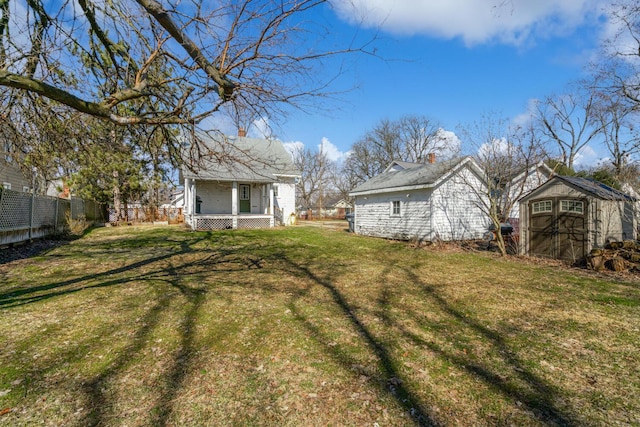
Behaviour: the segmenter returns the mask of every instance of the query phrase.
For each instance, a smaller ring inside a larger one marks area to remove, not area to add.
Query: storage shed
[[[597,181],[577,177],[555,176],[520,199],[520,254],[576,261],[588,254],[594,248],[603,247],[607,241],[617,241],[636,238],[635,198]]]

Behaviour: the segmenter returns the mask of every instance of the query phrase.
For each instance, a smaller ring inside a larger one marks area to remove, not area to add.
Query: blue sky
[[[447,2],[420,0],[335,0],[333,9],[316,10],[317,18],[329,26],[337,37],[351,38],[356,32],[361,40],[377,37],[374,44],[378,57],[360,55],[347,60],[347,68],[337,81],[336,89],[350,88],[335,101],[324,103],[329,112],[293,113],[280,123],[273,123],[274,134],[285,143],[301,143],[314,150],[324,141],[324,149],[336,160],[341,159],[355,142],[382,119],[395,119],[407,114],[424,115],[441,123],[445,130],[456,132],[461,126],[481,119],[483,114],[494,112],[513,119],[526,114],[532,101],[552,94],[561,94],[569,83],[583,76],[585,67],[597,52],[599,44],[609,30],[601,12],[606,3],[599,0],[563,0],[560,6],[557,1],[537,0],[533,6],[531,0],[451,0]],[[590,163],[606,155],[601,148],[592,145],[583,152],[582,163]],[[334,75],[337,62],[329,62],[325,71],[327,76]]]

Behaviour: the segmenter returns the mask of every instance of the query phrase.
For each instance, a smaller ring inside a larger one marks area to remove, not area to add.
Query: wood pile
[[[586,257],[587,268],[597,271],[603,271],[608,270],[617,272],[631,270],[629,271],[640,272],[640,242],[633,240],[627,240],[627,241],[607,243],[604,248],[593,249],[590,254]]]

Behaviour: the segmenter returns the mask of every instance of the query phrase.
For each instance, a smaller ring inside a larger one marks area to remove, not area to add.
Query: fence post
[[[56,203],[54,221],[54,234],[57,234],[57,229],[59,206],[59,199],[60,198],[56,197]]]
[[[35,190],[31,192],[30,204],[29,225],[29,230],[28,235],[30,241],[32,238],[32,231],[33,225],[34,211],[35,199],[34,201],[35,195]]]

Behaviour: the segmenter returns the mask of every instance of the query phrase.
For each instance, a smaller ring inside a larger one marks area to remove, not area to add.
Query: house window
[[[240,188],[240,200],[249,200],[250,198],[250,186],[248,185],[240,185],[239,190]]]
[[[551,212],[552,210],[552,204],[551,200],[545,200],[547,201],[534,202],[532,205],[532,213],[537,214],[535,213],[540,213]]]
[[[3,188],[7,190],[11,190],[11,183],[5,182],[3,182],[2,185]]]
[[[391,204],[391,215],[394,216],[400,216],[401,214],[401,208],[400,201],[392,201]]]
[[[569,200],[562,200],[561,203],[560,209],[562,212],[566,212],[583,213],[583,202],[581,201]]]
[[[28,186],[23,186],[23,190],[22,191],[26,193],[29,193],[30,191],[30,187]]]
[[[274,197],[278,197],[278,184],[275,184],[274,183],[273,188]]]

